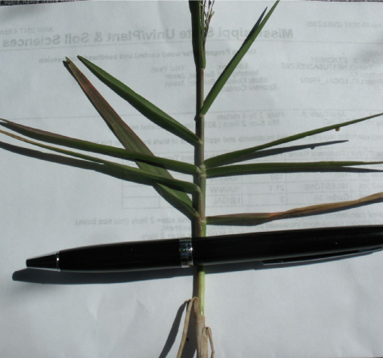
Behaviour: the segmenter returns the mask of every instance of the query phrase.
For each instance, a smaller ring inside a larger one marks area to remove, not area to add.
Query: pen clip
[[[319,263],[325,261],[330,261],[343,259],[361,256],[371,254],[375,252],[382,251],[383,247],[379,246],[374,248],[342,252],[340,253],[334,253],[317,255],[313,255],[297,257],[282,258],[267,260],[262,261],[263,265],[267,266],[270,265],[274,266],[285,265],[295,265],[304,264]]]

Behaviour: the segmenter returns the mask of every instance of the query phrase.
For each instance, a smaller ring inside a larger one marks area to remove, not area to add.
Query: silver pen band
[[[192,242],[191,238],[180,238],[179,241],[179,247],[181,266],[183,268],[193,266],[193,251]]]

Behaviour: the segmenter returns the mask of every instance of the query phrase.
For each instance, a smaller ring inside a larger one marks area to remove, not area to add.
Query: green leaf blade
[[[133,152],[120,148],[81,140],[41,130],[26,126],[7,120],[0,118],[0,125],[31,138],[58,145],[66,146],[67,147],[105,155],[126,160],[137,161],[141,161],[150,164],[162,167],[179,172],[187,174],[195,174],[199,171],[197,167],[191,164],[154,156]]]
[[[263,18],[267,10],[267,7],[263,12],[238,51],[226,67],[212,87],[205,100],[200,112],[201,115],[205,115],[208,111],[218,95],[234,71],[253,43],[275,9],[279,2],[278,0],[273,6],[267,14],[263,20]]]
[[[64,64],[77,82],[94,107],[105,121],[109,128],[125,148],[135,152],[142,152],[144,145],[135,133],[122,119],[92,84],[88,79],[68,57],[64,63]]]
[[[294,141],[310,136],[322,133],[328,131],[355,124],[364,121],[378,117],[383,115],[383,113],[379,113],[373,115],[333,125],[323,127],[308,131],[302,132],[298,134],[279,139],[265,144],[253,147],[235,151],[227,153],[210,158],[205,161],[205,165],[207,168],[220,166],[239,161],[243,160],[246,156],[251,155],[258,151]]]
[[[162,184],[172,188],[176,188],[178,190],[182,190],[188,193],[195,193],[199,191],[199,188],[193,183],[183,181],[158,175],[144,170],[131,167],[99,158],[51,146],[50,146],[37,142],[0,130],[0,133],[21,141],[30,144],[62,154],[96,163],[102,164],[107,167],[121,172],[121,178],[128,180],[137,182],[141,184],[149,185],[153,186],[158,184]]]
[[[93,105],[99,113],[115,136],[127,150],[144,154],[154,156],[150,150],[145,144],[127,124],[120,117],[80,70],[75,66],[73,62],[67,59],[66,66],[78,83]],[[198,213],[194,208],[191,200],[188,195],[181,191],[175,190],[160,184],[154,187],[158,193],[173,206],[179,210],[190,219],[198,217]],[[171,178],[173,177],[165,169],[151,165],[147,163],[136,161],[136,163],[141,169]]]
[[[81,56],[77,56],[80,60],[92,73],[117,94],[131,104],[138,111],[154,123],[193,145],[199,144],[200,140],[194,133],[160,109],[117,79],[96,65]]]
[[[293,152],[308,149],[313,150],[319,147],[345,143],[349,141],[346,140],[340,140],[336,141],[318,142],[308,144],[283,147],[270,149],[257,151],[253,153],[248,154],[238,158],[232,162],[225,163],[230,164],[238,162],[242,162],[254,159],[263,158],[271,156],[279,155]]]
[[[325,162],[321,162],[293,162],[288,163],[284,162],[280,163],[264,163],[248,164],[234,165],[212,168],[208,168],[206,171],[207,178],[211,178],[220,177],[241,175],[260,174],[287,173],[318,172],[332,172],[355,171],[349,167],[365,165],[373,165],[382,164],[383,162],[379,161],[375,162],[351,161],[331,161]],[[362,169],[357,169],[357,171],[376,171],[378,170]]]

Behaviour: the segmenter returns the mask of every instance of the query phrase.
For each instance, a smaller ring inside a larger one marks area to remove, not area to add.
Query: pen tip
[[[55,254],[50,254],[42,256],[31,258],[26,260],[26,266],[29,268],[41,269],[50,270],[59,270],[58,263],[58,254],[54,253]]]

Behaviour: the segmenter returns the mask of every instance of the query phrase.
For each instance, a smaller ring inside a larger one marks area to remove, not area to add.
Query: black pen
[[[352,226],[346,227],[322,228],[252,233],[196,238],[167,239],[161,240],[116,243],[67,249],[51,254],[30,259],[26,261],[27,267],[50,270],[78,272],[113,272],[166,269],[195,266],[260,261],[264,264],[290,264],[300,262],[324,260],[361,255],[383,250],[383,226]]]

